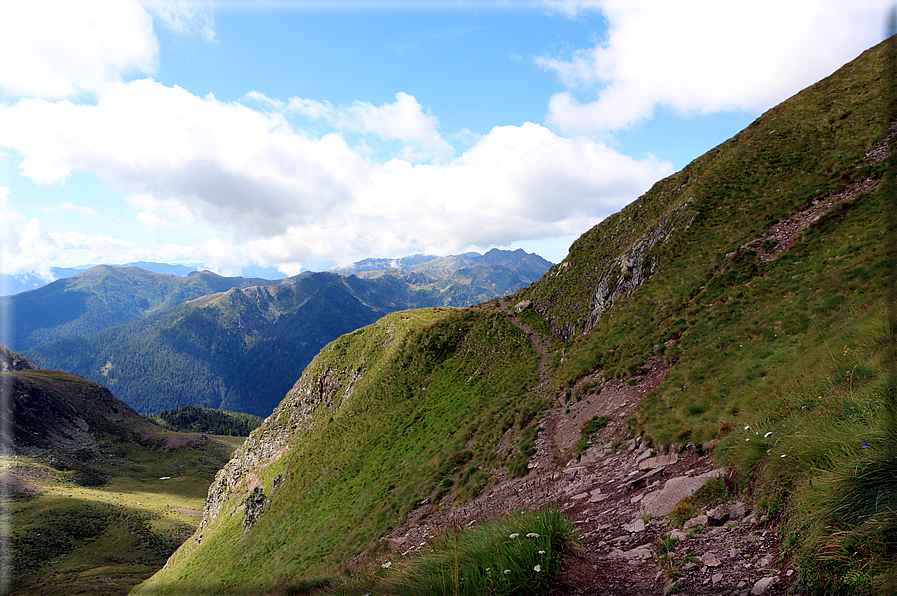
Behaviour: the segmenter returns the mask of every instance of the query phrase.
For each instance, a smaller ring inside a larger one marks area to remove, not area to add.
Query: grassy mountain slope
[[[326,273],[304,274],[291,283],[230,289],[222,293],[210,294],[131,323],[84,336],[70,338],[34,348],[26,354],[44,367],[69,370],[111,387],[118,396],[140,411],[151,412],[188,405],[233,410],[264,416],[270,413],[318,351],[332,339],[375,321],[380,317],[395,310],[438,305],[468,305],[474,296],[490,298],[528,283],[539,270],[547,269],[550,264],[532,254],[491,251],[488,264],[467,270],[464,263],[444,263],[438,271],[431,269],[426,273],[402,271],[363,278]],[[523,262],[520,274],[511,269]]]
[[[0,383],[8,408],[4,408],[3,443],[7,450],[2,459],[3,506],[11,523],[9,545],[12,562],[11,584],[2,587],[14,593],[43,594],[68,594],[95,590],[116,594],[126,594],[134,584],[154,573],[198,525],[198,511],[210,481],[239,441],[166,431],[148,422],[102,387],[70,373],[30,369],[0,374]]]
[[[799,564],[803,584],[812,594],[864,593],[883,582],[894,561],[894,438],[887,434],[888,375],[894,361],[884,322],[894,267],[885,242],[891,206],[881,184],[885,169],[886,47],[885,43],[764,115],[744,131],[655,186],[646,195],[579,238],[565,260],[504,304],[496,301],[463,311],[398,312],[328,345],[310,365],[284,401],[217,477],[207,498],[203,527],[138,594],[299,590],[320,577],[335,577],[354,554],[378,552],[378,539],[427,499],[441,508],[463,502],[527,469],[544,411],[561,421],[575,401],[597,397],[613,378],[634,385],[660,358],[670,370],[658,388],[644,396],[630,428],[658,448],[671,443],[688,450],[718,449],[719,460],[731,466],[730,490],[742,490],[753,506],[776,520],[784,514],[785,549]],[[557,450],[552,463],[531,473],[551,484],[573,454]],[[538,449],[553,449],[550,435]]]

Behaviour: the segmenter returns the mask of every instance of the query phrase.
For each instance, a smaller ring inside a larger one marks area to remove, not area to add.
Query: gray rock
[[[746,514],[746,505],[742,502],[736,502],[732,507],[730,511],[730,519],[739,519],[743,518]]]
[[[724,577],[724,573],[717,573],[712,576],[711,581],[712,584],[715,585],[722,581]]]
[[[724,505],[720,505],[707,513],[708,523],[711,526],[721,526],[730,518],[730,510]]]
[[[623,524],[623,529],[631,533],[641,532],[645,530],[645,525],[643,520],[638,519],[633,522],[628,524]]]
[[[776,582],[777,579],[776,576],[769,576],[771,577],[766,577],[759,580],[755,583],[750,593],[752,596],[756,596],[764,594],[771,585]]]
[[[686,521],[683,526],[685,530],[692,528],[702,526],[706,526],[708,523],[708,519],[707,515],[700,515]]]
[[[675,529],[670,532],[669,537],[677,540],[681,541],[686,539],[686,534],[678,529]]]
[[[645,459],[638,463],[639,469],[646,470],[668,466],[678,462],[678,454],[672,453],[674,454],[657,456]]]
[[[530,307],[532,305],[532,301],[528,300],[525,300],[514,306],[515,313],[519,314]]]
[[[269,502],[260,486],[256,486],[245,501],[243,528],[244,535],[249,532],[264,512]]]
[[[721,561],[711,552],[707,552],[701,557],[701,561],[705,566],[710,567],[717,567],[721,565]]]
[[[694,477],[682,476],[668,480],[660,490],[654,491],[645,496],[641,503],[642,512],[653,517],[665,516],[669,514],[682,499],[690,496],[711,479],[724,473],[725,469],[719,469]]]

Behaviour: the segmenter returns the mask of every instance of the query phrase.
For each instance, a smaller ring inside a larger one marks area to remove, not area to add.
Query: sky
[[[142,261],[198,264],[226,276],[262,272],[272,279],[366,258],[521,248],[559,263],[576,237],[649,190],[650,186],[738,132],[768,109],[829,74],[883,39],[889,0],[223,0],[0,0],[0,274],[52,277],[51,267]]]

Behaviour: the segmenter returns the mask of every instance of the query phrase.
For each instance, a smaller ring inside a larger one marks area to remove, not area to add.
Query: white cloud
[[[554,95],[549,104],[547,122],[564,133],[601,135],[651,117],[658,106],[680,112],[701,114],[731,110],[763,111],[829,74],[881,39],[889,0],[858,0],[847,3],[837,0],[756,0],[750,3],[709,0],[647,0],[635,3],[629,0],[564,0],[547,3],[553,8],[570,16],[600,10],[609,26],[605,37],[596,45],[564,57],[543,57],[536,60],[543,68],[554,71],[571,90]],[[598,99],[581,103],[575,92]]]
[[[293,97],[286,105],[268,99],[258,93],[249,94],[250,98],[263,100],[278,108],[300,113],[310,118],[324,120],[341,132],[351,132],[372,133],[385,140],[397,140],[408,144],[402,151],[402,158],[412,161],[443,160],[452,157],[453,147],[440,135],[438,119],[424,110],[414,97],[404,92],[398,92],[395,97],[395,102],[379,106],[366,102],[356,102],[348,106],[336,108],[331,103]]]
[[[382,164],[369,161],[333,133],[316,139],[292,128],[281,114],[253,110],[243,105],[197,97],[182,89],[146,80],[114,84],[94,107],[33,99],[0,109],[0,142],[21,156],[20,172],[40,184],[61,184],[75,172],[89,173],[128,195],[127,201],[153,233],[169,223],[180,222],[221,230],[221,243],[182,249],[230,272],[236,261],[282,266],[287,270],[345,256],[398,255],[421,251],[454,252],[473,246],[508,245],[521,240],[578,234],[637,197],[672,168],[653,159],[634,160],[588,138],[561,138],[539,124],[496,127],[459,157],[436,163],[416,163],[398,157]],[[372,130],[422,111],[413,96],[401,97],[389,108],[347,112]],[[424,138],[436,129],[428,115],[399,130],[405,138]]]
[[[53,99],[100,93],[111,83],[132,72],[149,73],[155,71],[158,44],[153,32],[151,18],[137,0],[30,0],[26,2],[0,2],[0,87],[7,96],[41,97]]]
[[[210,96],[203,99],[177,87],[169,88],[150,80],[114,84],[95,106],[30,99],[0,110],[0,142],[22,155],[20,172],[40,184],[59,184],[76,171],[94,174],[128,194],[147,194],[160,201],[173,199],[198,217],[227,224],[243,235],[278,233],[290,225],[308,224],[320,213],[337,209],[353,195],[355,186],[364,176],[367,166],[336,134],[316,139],[292,131],[281,115],[260,113],[238,104],[223,103]]]
[[[0,273],[14,275],[25,273],[34,273],[49,281],[55,279],[50,270],[50,264],[62,266],[97,261],[107,258],[111,251],[134,248],[130,243],[108,235],[91,236],[77,231],[55,232],[46,232],[38,219],[27,219],[23,213],[10,209],[9,204],[9,188],[0,187]]]
[[[214,20],[211,0],[28,0],[0,2],[0,91],[5,97],[18,98],[25,97],[53,99],[99,96],[113,83],[129,76],[153,74],[158,66],[159,44],[153,29],[152,14],[167,28],[180,34],[199,34],[208,41],[214,40]]]
[[[144,7],[161,21],[168,29],[180,34],[199,34],[208,42],[212,42],[215,38],[214,11],[212,0],[140,0]]]

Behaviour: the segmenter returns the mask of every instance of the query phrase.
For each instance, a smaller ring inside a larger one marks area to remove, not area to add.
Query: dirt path
[[[399,556],[455,522],[463,526],[510,512],[547,505],[559,508],[572,518],[578,529],[579,543],[571,557],[556,593],[560,596],[607,594],[623,596],[661,595],[669,592],[692,595],[714,595],[786,594],[797,575],[779,558],[781,541],[775,524],[746,512],[742,504],[730,503],[723,505],[733,511],[730,521],[696,517],[692,527],[676,531],[668,522],[668,512],[682,498],[713,477],[724,473],[714,465],[712,456],[688,448],[680,453],[656,454],[630,433],[629,423],[644,395],[659,385],[671,366],[658,359],[649,361],[640,376],[598,384],[574,402],[562,405],[558,396],[549,395],[548,344],[502,303],[512,323],[529,335],[533,347],[541,356],[538,388],[558,404],[543,417],[529,474],[522,478],[504,478],[494,488],[466,505],[434,511],[433,503],[424,504],[410,514],[407,521],[383,540],[387,547]],[[580,436],[582,423],[595,415],[611,418],[590,448],[580,457],[573,457],[572,448]],[[449,506],[455,494],[449,492],[441,506]],[[583,378],[579,384],[593,383],[598,377]],[[490,470],[495,475],[503,478],[504,470]]]

